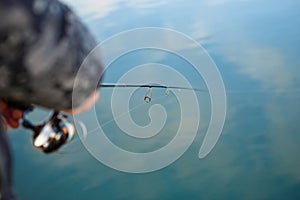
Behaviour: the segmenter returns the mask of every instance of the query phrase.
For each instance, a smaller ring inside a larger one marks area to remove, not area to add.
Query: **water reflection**
[[[30,137],[25,130],[18,130],[10,135],[15,157],[15,183],[17,192],[22,199],[151,199],[284,199],[300,199],[300,159],[297,153],[300,149],[299,118],[300,109],[299,104],[300,96],[299,89],[300,83],[297,77],[299,73],[300,19],[300,3],[292,0],[283,2],[265,1],[217,0],[211,1],[160,1],[111,1],[78,1],[67,1],[76,8],[100,41],[127,29],[146,26],[168,27],[182,32],[192,37],[205,46],[221,71],[228,93],[228,110],[226,122],[220,141],[210,155],[201,161],[197,157],[198,151],[208,125],[210,111],[204,107],[201,111],[201,128],[194,143],[180,159],[169,167],[153,173],[136,175],[117,172],[102,165],[91,157],[83,147],[76,153],[45,156],[31,147]],[[116,137],[112,133],[111,138],[131,149],[145,150],[143,145],[132,144],[123,137]],[[98,109],[99,117],[109,120],[111,116],[100,103]],[[162,59],[162,52],[151,58],[144,56],[144,61],[156,61]],[[128,68],[110,71],[112,80]],[[202,93],[199,97],[205,106],[209,104],[209,97]],[[192,80],[199,80],[191,73],[184,74]],[[163,145],[164,141],[170,139],[161,137],[157,145]],[[137,61],[131,59],[127,66],[136,64]],[[103,91],[102,100],[111,92]],[[82,146],[78,138],[73,145]],[[108,126],[111,132],[115,132],[113,127]],[[101,102],[106,105],[108,101]],[[134,113],[137,117],[139,112]]]
[[[62,1],[66,3],[75,9],[80,16],[85,20],[91,20],[95,19],[98,20],[107,17],[112,13],[121,10],[125,7],[128,9],[132,8],[138,11],[142,11],[142,13],[147,13],[147,9],[149,12],[149,9],[158,7],[163,5],[167,3],[166,2],[165,0],[158,1],[152,0],[129,0],[125,1],[119,0],[104,0],[100,1],[96,0],[87,0],[89,1],[81,0],[76,0],[75,2],[70,0],[64,0]]]

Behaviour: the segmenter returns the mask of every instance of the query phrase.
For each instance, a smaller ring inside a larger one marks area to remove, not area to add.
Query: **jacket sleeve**
[[[22,103],[23,105],[34,104],[58,110],[72,108],[72,96],[73,86],[76,74],[83,61],[96,45],[96,42],[90,33],[87,29],[67,6],[55,0],[0,0],[0,7],[0,97],[9,100]],[[95,87],[99,80],[102,69],[100,57],[95,54],[89,57],[88,65],[85,69],[85,76],[80,76],[78,81],[79,85],[84,85],[73,101],[73,105],[77,106],[96,89]]]
[[[12,178],[11,173],[12,175],[12,169],[11,164],[12,166],[12,160],[9,145],[7,139],[7,135],[4,131],[2,125],[2,120],[0,120],[0,199],[5,199],[14,200],[15,198],[12,188]]]

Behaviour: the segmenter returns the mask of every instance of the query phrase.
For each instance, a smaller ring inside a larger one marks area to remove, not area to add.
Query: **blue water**
[[[298,77],[300,73],[300,2],[292,0],[283,1],[233,0],[174,1],[169,0],[157,1],[149,0],[133,1],[87,1],[68,1],[100,42],[118,33],[134,28],[151,27],[160,27],[174,29],[194,39],[206,49],[221,73],[227,93],[227,116],[222,134],[217,144],[210,154],[203,159],[198,159],[198,154],[210,117],[210,101],[208,93],[197,93],[200,102],[201,118],[198,134],[189,149],[175,162],[163,169],[149,173],[136,174],[120,172],[104,165],[88,153],[78,137],[61,153],[48,155],[44,155],[32,146],[30,133],[23,129],[9,131],[14,157],[14,183],[16,192],[21,199],[151,199],[300,199],[300,158],[298,154],[300,150],[300,82]],[[180,122],[178,104],[174,95],[164,97],[164,91],[156,90],[153,94],[153,102],[162,104],[170,114],[165,127],[160,134],[146,141],[130,138],[120,132],[114,122],[106,123],[104,129],[111,134],[107,136],[115,143],[128,151],[145,152],[162,147],[169,142],[174,135],[172,127],[168,122]],[[104,80],[108,82],[115,82],[128,70],[137,65],[157,61],[152,57],[146,55],[154,55],[153,50],[141,50],[124,56],[115,61],[108,70]],[[165,58],[159,61],[180,71],[195,86],[206,88],[200,76],[190,69],[187,62],[165,52],[156,51],[155,55]],[[144,125],[149,123],[148,109],[151,105],[143,103],[144,90],[138,89],[133,95],[129,106],[141,105],[130,113],[137,124]],[[98,118],[104,123],[112,119],[111,112],[107,109],[110,105],[111,89],[103,89],[96,107]]]

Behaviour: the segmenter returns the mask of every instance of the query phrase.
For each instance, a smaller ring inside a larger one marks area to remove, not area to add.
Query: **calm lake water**
[[[208,127],[211,115],[210,106],[210,97],[208,92],[197,92],[201,118],[196,138],[186,152],[175,162],[164,168],[153,172],[137,174],[121,172],[107,166],[95,159],[85,148],[78,136],[61,153],[45,155],[32,147],[31,134],[22,128],[10,131],[11,144],[14,156],[14,183],[16,192],[20,198],[25,200],[40,199],[46,200],[55,199],[109,199],[113,200],[126,199],[251,199],[300,199],[300,85],[300,11],[300,1],[288,0],[284,1],[232,0],[173,1],[135,0],[122,1],[118,0],[82,0],[72,1],[65,1],[74,8],[96,37],[101,42],[120,32],[135,28],[152,27],[168,28],[182,33],[192,38],[204,47],[214,61],[222,76],[227,93],[227,113],[222,135],[213,150],[203,159],[198,159],[198,153]],[[113,119],[110,107],[112,89],[101,89],[100,101],[95,106],[98,118],[109,139],[122,148],[134,152],[147,152],[164,146],[174,137],[180,121],[180,110],[174,94],[164,96],[165,90],[153,90],[153,102],[147,104],[142,101],[147,89],[139,88],[133,94],[129,102],[131,116],[137,124],[146,125],[150,122],[148,114],[149,109],[155,102],[165,107],[168,117],[164,128],[161,133],[146,140],[129,137],[122,133]],[[202,78],[193,71],[187,62],[176,56],[163,51],[147,49],[130,53],[115,60],[107,71],[103,81],[114,83],[126,72],[136,66],[147,63],[160,63],[176,69],[190,81],[193,87],[207,89]],[[148,73],[144,78],[151,80],[155,74]],[[127,44],[117,44],[115,48],[119,47]],[[167,80],[169,74],[162,74]],[[121,158],[118,162],[127,162]]]

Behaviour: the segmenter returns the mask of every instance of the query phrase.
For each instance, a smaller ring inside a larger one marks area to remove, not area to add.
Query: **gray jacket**
[[[78,70],[81,64],[88,54],[97,44],[89,32],[68,7],[61,3],[55,0],[0,0],[0,94],[0,98],[4,98],[9,101],[18,102],[23,105],[35,104],[58,110],[72,108],[72,96],[73,84]],[[80,90],[77,90],[76,99],[73,99],[73,105],[78,106],[88,96],[94,91],[100,77],[98,77],[102,69],[100,59],[97,55],[89,58],[88,66],[84,72],[84,76],[80,76],[78,83]],[[0,123],[0,200],[13,199],[11,188],[11,158],[8,144]]]

